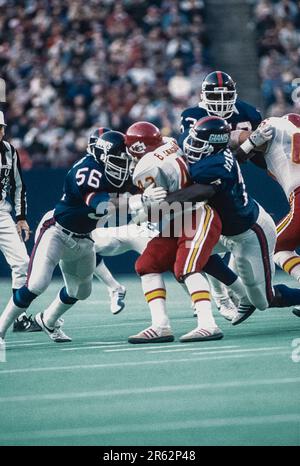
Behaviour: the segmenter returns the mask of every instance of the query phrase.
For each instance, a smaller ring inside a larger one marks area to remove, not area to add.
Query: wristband
[[[240,147],[241,150],[246,154],[248,154],[256,147],[250,139],[249,138],[245,140]]]

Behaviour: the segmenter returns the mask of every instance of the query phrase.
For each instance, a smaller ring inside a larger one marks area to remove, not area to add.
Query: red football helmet
[[[142,121],[133,124],[129,127],[126,133],[125,137],[125,141],[127,149],[127,153],[133,157],[139,159],[145,155],[146,153],[154,150],[162,144],[162,138],[161,134],[159,130],[156,126],[148,122]]]

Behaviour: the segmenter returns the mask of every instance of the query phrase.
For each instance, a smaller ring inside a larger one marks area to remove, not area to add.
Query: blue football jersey
[[[222,221],[222,234],[228,236],[236,235],[244,232],[250,228],[257,220],[259,209],[255,200],[247,193],[239,165],[229,149],[227,149],[214,155],[209,156],[189,166],[190,174],[193,181],[200,184],[213,184],[216,188],[216,194],[209,200],[209,204],[218,212]]]
[[[105,176],[104,167],[103,163],[98,163],[92,155],[86,155],[72,166],[66,177],[63,190],[63,196],[59,202],[55,206],[54,216],[57,222],[65,228],[71,231],[82,234],[90,232],[96,228],[98,222],[106,213],[106,206],[110,198],[110,194],[118,194],[131,191],[133,186],[130,179],[120,188],[113,187]]]
[[[253,130],[258,127],[262,120],[260,112],[253,106],[241,100],[237,99],[233,113],[230,118],[225,119],[230,125],[233,130],[237,129],[246,130]],[[184,139],[187,137],[189,130],[198,120],[209,115],[203,103],[199,102],[198,106],[188,108],[183,111],[181,115],[181,123],[179,141],[180,148],[182,147]]]

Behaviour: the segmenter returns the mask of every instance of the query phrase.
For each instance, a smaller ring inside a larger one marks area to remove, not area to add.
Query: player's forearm
[[[215,187],[211,185],[204,185],[196,183],[186,188],[181,189],[172,193],[168,194],[165,201],[169,203],[176,202],[198,202],[205,201],[213,197],[216,192]]]

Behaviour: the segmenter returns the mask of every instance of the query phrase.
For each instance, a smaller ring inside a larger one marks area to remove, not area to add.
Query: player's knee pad
[[[63,287],[60,291],[59,296],[61,301],[65,304],[74,304],[76,303],[78,299],[70,296],[69,295],[67,292],[66,287]]]
[[[23,286],[23,287],[13,292],[13,300],[15,305],[21,308],[28,308],[31,303],[37,296],[37,295],[32,292],[25,286]]]

